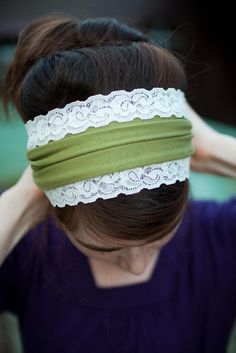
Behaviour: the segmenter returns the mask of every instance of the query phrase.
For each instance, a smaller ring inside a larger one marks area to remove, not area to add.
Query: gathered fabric
[[[28,151],[27,156],[30,161],[33,171],[34,179],[38,186],[44,190],[47,190],[71,183],[80,181],[110,173],[151,164],[174,160],[187,157],[193,153],[191,142],[191,123],[186,119],[179,119],[173,117],[165,120],[159,117],[154,117],[153,119],[144,121],[135,118],[132,122],[122,123],[113,122],[106,126],[98,128],[89,128],[86,132],[76,135],[68,135],[60,141],[52,141],[47,144]]]

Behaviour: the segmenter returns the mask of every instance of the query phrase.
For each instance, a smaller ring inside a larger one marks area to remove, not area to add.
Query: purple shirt
[[[22,239],[5,261],[0,270],[0,311],[11,311],[18,316],[25,353],[95,353],[150,353],[225,353],[231,328],[236,317],[236,197],[222,203],[212,201],[190,201],[181,224],[174,237],[162,250],[151,279],[144,283],[111,288],[100,288],[96,287],[86,256],[76,249],[63,232],[57,229],[52,219],[39,225]],[[48,236],[43,235],[46,226],[48,230]]]

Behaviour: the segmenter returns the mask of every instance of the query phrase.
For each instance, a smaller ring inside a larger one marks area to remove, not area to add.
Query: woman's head
[[[78,100],[85,100],[90,96],[97,94],[108,94],[115,90],[123,90],[130,91],[136,88],[144,88],[149,90],[154,87],[173,88],[185,90],[186,82],[184,71],[177,59],[165,50],[150,43],[142,33],[118,22],[113,19],[90,19],[82,22],[62,16],[51,16],[37,20],[23,30],[20,36],[15,55],[6,75],[4,91],[4,101],[6,106],[11,99],[15,105],[25,123],[38,115],[45,114],[51,109],[63,107],[70,102]],[[129,195],[121,194],[114,198],[106,200],[100,199],[90,204],[82,204],[60,208],[53,208],[56,218],[74,243],[75,239],[83,239],[85,243],[95,244],[108,248],[122,248],[122,254],[126,248],[137,248],[144,249],[163,245],[169,238],[180,222],[185,208],[188,194],[188,180],[169,185],[163,185],[159,188],[150,190],[144,189],[137,194]]]

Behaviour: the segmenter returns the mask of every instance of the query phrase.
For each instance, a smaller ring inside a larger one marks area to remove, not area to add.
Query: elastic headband
[[[106,96],[98,95],[89,97],[85,102],[76,101],[60,109],[54,109],[44,116],[39,116],[25,124],[29,135],[27,156],[33,170],[33,177],[38,186],[44,191],[54,206],[63,207],[67,204],[74,205],[80,202],[88,203],[93,202],[98,198],[109,198],[117,196],[121,192],[129,194],[145,187],[150,188],[158,187],[163,183],[169,184],[184,180],[189,177],[189,158],[193,153],[191,123],[184,115],[185,98],[183,92],[170,88],[166,90],[159,88],[155,88],[150,91],[138,89],[131,92],[121,91],[112,92]],[[160,173],[154,177],[155,183],[138,182],[138,188],[132,185],[132,189],[124,188],[131,172],[137,173],[149,166],[150,170]],[[114,179],[114,175],[119,176],[120,184],[119,188],[116,179],[116,185],[112,184],[111,179]],[[171,173],[166,169],[167,163],[172,170],[172,175],[166,176]],[[84,188],[90,184],[90,192]]]

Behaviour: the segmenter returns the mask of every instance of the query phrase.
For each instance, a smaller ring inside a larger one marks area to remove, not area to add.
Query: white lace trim
[[[84,131],[90,127],[99,127],[107,125],[112,121],[123,122],[130,121],[137,117],[144,120],[153,118],[156,115],[165,118],[173,116],[181,118],[185,116],[185,98],[184,94],[181,90],[172,88],[165,89],[157,87],[149,91],[141,88],[128,92],[124,90],[114,91],[107,95],[98,94],[90,97],[85,101],[78,101],[68,104],[63,108],[57,108],[50,111],[45,115],[36,116],[33,121],[28,121],[25,125],[28,135],[28,140],[27,149],[32,149],[38,146],[46,145],[49,141],[54,141],[62,139],[68,134],[77,134]]]
[[[85,203],[90,203],[99,198],[106,199],[113,198],[122,193],[127,195],[136,193],[145,188],[148,189],[158,188],[162,184],[170,185],[175,183],[177,180],[182,181],[189,177],[190,165],[190,157],[187,158],[140,167],[119,172],[115,172],[110,174],[93,178],[45,191],[45,193],[53,206],[64,207],[66,204],[71,206],[76,205],[80,202]]]

